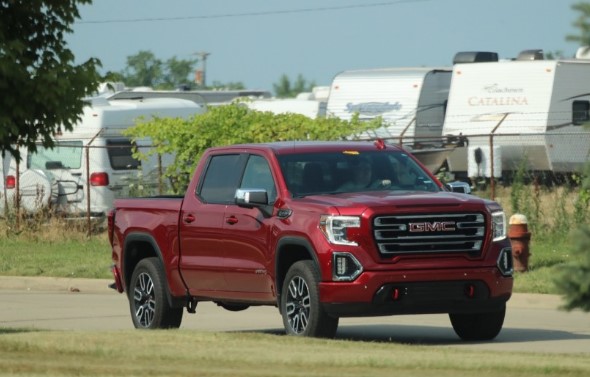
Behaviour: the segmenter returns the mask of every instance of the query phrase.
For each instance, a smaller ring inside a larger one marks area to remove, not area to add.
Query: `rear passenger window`
[[[107,152],[111,166],[113,170],[122,170],[137,169],[141,166],[141,162],[133,157],[133,152],[134,144],[128,139],[110,139],[106,140]]]
[[[198,194],[206,203],[233,203],[236,189],[238,188],[242,164],[239,164],[240,159],[240,155],[236,154],[234,155],[225,155],[213,156],[210,160]]]

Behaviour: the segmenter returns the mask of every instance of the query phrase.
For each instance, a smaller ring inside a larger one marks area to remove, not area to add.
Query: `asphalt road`
[[[426,315],[365,318],[342,318],[336,338],[346,339],[457,347],[466,347],[511,352],[579,353],[590,354],[590,314],[579,311],[567,312],[559,309],[561,302],[559,297],[550,295],[515,294],[509,302],[504,328],[498,337],[492,342],[463,342],[454,334],[447,315]],[[0,277],[0,328],[12,327],[63,330],[116,330],[133,328],[128,311],[128,304],[125,296],[107,288],[108,280],[93,280],[41,278],[22,278]],[[272,307],[254,307],[242,312],[229,312],[211,303],[200,303],[194,316],[185,312],[181,328],[199,331],[256,331],[279,334],[283,333],[282,321],[277,309]]]

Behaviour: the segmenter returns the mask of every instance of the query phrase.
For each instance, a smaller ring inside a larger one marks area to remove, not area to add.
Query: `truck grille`
[[[384,216],[376,217],[373,222],[373,232],[375,241],[382,256],[389,257],[402,254],[417,253],[468,253],[473,256],[480,254],[485,237],[485,216],[480,213],[464,213],[460,214],[434,214],[414,215]]]

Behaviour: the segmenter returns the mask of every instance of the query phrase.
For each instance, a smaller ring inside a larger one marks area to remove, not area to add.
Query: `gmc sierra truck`
[[[335,337],[340,317],[351,317],[408,314],[447,313],[457,335],[464,340],[487,340],[495,338],[501,330],[513,285],[511,248],[506,236],[505,214],[499,204],[470,195],[451,192],[407,151],[379,140],[374,142],[286,142],[229,146],[208,149],[201,158],[184,197],[160,197],[117,200],[108,217],[108,232],[112,249],[114,288],[127,294],[133,323],[136,328],[178,328],[185,309],[193,314],[199,301],[211,301],[228,310],[239,311],[254,305],[278,306],[287,334],[320,337]]]

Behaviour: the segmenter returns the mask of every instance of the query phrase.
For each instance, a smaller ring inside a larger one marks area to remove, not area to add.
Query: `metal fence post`
[[[15,180],[16,180],[15,184],[16,188],[16,209],[15,207],[16,213],[16,219],[15,224],[17,231],[20,230],[20,207],[21,203],[20,184],[20,161],[18,158],[16,161],[16,176]]]
[[[163,194],[163,172],[162,161],[162,157],[160,153],[157,154],[158,158],[158,194],[161,195]]]
[[[90,171],[89,154],[90,146],[86,145],[85,149],[86,149],[85,157],[86,171],[86,197],[87,201],[86,205],[87,229],[87,236],[90,237],[91,235],[91,218],[90,211],[91,207],[90,202],[91,198],[90,197]]]

